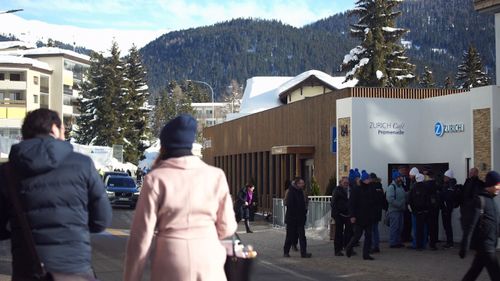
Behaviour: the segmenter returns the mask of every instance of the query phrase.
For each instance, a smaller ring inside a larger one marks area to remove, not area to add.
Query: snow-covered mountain
[[[27,20],[13,14],[3,14],[0,18],[0,34],[8,36],[12,35],[23,41],[34,44],[39,40],[46,43],[49,38],[55,40],[70,44],[73,44],[97,51],[107,52],[110,47],[113,39],[118,43],[121,50],[126,51],[134,44],[140,48],[168,31],[166,30],[158,30],[154,31],[148,30],[128,30],[106,29],[97,29],[83,28],[66,25],[57,25],[35,20]]]

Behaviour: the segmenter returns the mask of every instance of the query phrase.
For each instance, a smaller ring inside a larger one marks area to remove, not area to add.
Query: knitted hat
[[[454,172],[450,169],[449,169],[444,173],[444,177],[445,176],[451,179],[452,178],[454,178]]]
[[[197,128],[197,122],[191,115],[187,114],[182,114],[168,122],[163,128],[161,132],[160,137],[161,146],[170,149],[192,149],[192,146],[195,139]]]
[[[401,175],[397,169],[393,169],[392,172],[392,180],[396,180],[397,178],[401,177]]]
[[[416,182],[423,182],[425,180],[425,176],[422,174],[419,173],[415,176]]]
[[[361,176],[360,172],[359,172],[358,168],[355,168],[354,171],[354,178],[360,178]]]
[[[348,175],[349,181],[354,181],[355,177],[354,176],[354,169],[350,169],[349,172],[349,177]]]
[[[487,173],[485,180],[485,187],[491,187],[496,185],[500,183],[500,175],[498,172],[494,171],[491,171]]]
[[[361,177],[361,181],[364,181],[370,178],[369,174],[364,170],[362,170]]]
[[[419,170],[415,167],[414,167],[410,170],[409,175],[411,176],[415,176],[419,174]]]

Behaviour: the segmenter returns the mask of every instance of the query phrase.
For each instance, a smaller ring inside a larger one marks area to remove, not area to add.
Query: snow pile
[[[378,78],[379,80],[383,78],[384,76],[385,75],[381,72],[383,71],[377,70],[376,73],[377,80]]]
[[[11,48],[22,49],[27,49],[36,48],[36,45],[34,44],[21,41],[3,41],[5,42],[0,42],[0,50],[13,49]]]
[[[367,64],[368,64],[369,60],[369,58],[364,58],[360,60],[358,64],[353,67],[346,75],[346,77],[349,77],[355,74],[358,69]]]

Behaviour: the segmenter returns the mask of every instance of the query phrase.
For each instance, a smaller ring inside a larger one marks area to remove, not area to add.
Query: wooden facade
[[[203,149],[203,158],[205,162],[221,168],[225,171],[233,197],[245,183],[250,181],[255,184],[258,196],[258,205],[261,210],[271,210],[273,197],[283,198],[285,190],[285,182],[298,175],[305,177],[307,182],[313,174],[319,184],[322,194],[326,189],[329,179],[336,176],[337,155],[332,150],[333,139],[332,128],[336,126],[336,100],[349,97],[421,99],[463,92],[458,90],[422,89],[355,88],[349,88],[324,94],[243,117],[214,126],[205,128],[203,134],[210,145]]]

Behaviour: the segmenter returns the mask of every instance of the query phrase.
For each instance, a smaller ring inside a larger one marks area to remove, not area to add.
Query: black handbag
[[[27,244],[27,247],[30,252],[30,256],[35,264],[34,268],[35,272],[34,275],[29,278],[29,280],[46,281],[98,281],[95,277],[84,275],[60,273],[55,273],[47,272],[43,263],[40,259],[36,250],[35,244],[29,223],[18,196],[17,191],[15,186],[19,186],[20,181],[17,173],[12,170],[10,162],[3,165],[5,178],[7,182],[8,192],[21,228],[24,240]],[[21,276],[20,280],[24,280]]]
[[[225,273],[228,281],[247,281],[251,280],[251,275],[254,261],[256,257],[240,257],[236,256],[236,237],[240,242],[241,240],[239,236],[236,232],[232,237],[232,255],[228,253],[224,267]]]

